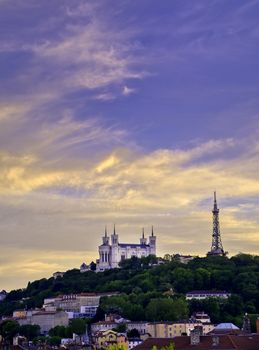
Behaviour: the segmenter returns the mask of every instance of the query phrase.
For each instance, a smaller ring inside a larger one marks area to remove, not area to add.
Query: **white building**
[[[207,298],[219,298],[226,299],[232,294],[225,292],[227,291],[191,291],[186,294],[186,300],[190,300],[194,299],[203,300]]]
[[[62,272],[58,271],[54,273],[53,274],[53,278],[56,279],[59,277],[63,278],[62,277],[64,276],[65,272]]]
[[[109,293],[84,293],[76,294],[62,295],[52,298],[48,298],[44,299],[44,303],[43,308],[47,311],[54,311],[58,309],[62,309],[64,311],[68,313],[69,318],[73,318],[94,317],[100,302],[100,298],[105,296],[109,297],[118,293],[111,292]]]
[[[150,236],[149,237],[149,241],[144,237],[144,229],[139,244],[125,243],[119,243],[119,236],[116,231],[114,226],[114,232],[111,236],[111,245],[110,243],[110,239],[107,234],[107,230],[105,228],[105,234],[103,238],[103,244],[99,246],[99,258],[96,262],[97,265],[96,270],[98,272],[113,268],[119,267],[119,263],[125,259],[129,259],[134,256],[139,258],[144,257],[151,255],[156,255],[156,236],[154,235],[153,228]]]
[[[211,320],[208,314],[202,311],[203,312],[197,312],[192,315],[192,317],[193,319],[202,323],[211,323]]]
[[[80,273],[82,273],[87,272],[91,270],[90,265],[88,265],[84,262],[83,262],[80,267]]]

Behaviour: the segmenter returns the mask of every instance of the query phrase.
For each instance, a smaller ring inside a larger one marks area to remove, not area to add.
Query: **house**
[[[196,321],[206,324],[207,323],[211,323],[211,322],[210,318],[208,314],[204,312],[197,312],[193,314],[191,318]]]
[[[107,330],[105,331],[100,331],[95,334],[93,338],[96,349],[107,349],[108,346],[113,344],[117,344],[128,350],[128,340],[125,334],[121,333],[118,333],[112,330]]]
[[[209,333],[212,334],[242,334],[243,332],[243,331],[232,323],[220,323]]]
[[[141,335],[147,334],[148,332],[148,325],[149,323],[145,321],[131,321],[126,323],[127,329],[129,331],[136,329],[139,333]]]
[[[118,325],[118,323],[114,321],[101,321],[91,324],[91,334],[93,335],[97,333],[98,332],[102,332],[107,330],[111,330],[117,327]]]
[[[161,338],[172,338],[176,336],[186,335],[190,335],[190,333],[195,327],[200,326],[203,334],[205,335],[214,329],[214,325],[210,323],[205,323],[203,324],[199,321],[187,320],[184,320],[180,321],[165,321],[149,323],[147,327],[147,332],[152,336],[150,337]]]
[[[210,291],[202,290],[198,290],[196,291],[192,291],[187,293],[186,296],[186,300],[193,300],[191,299],[203,300],[207,298],[219,298],[226,299],[232,294],[225,292],[227,291]]]
[[[64,276],[65,272],[61,272],[57,271],[58,272],[53,273],[53,278],[56,279],[59,277],[62,278]]]
[[[138,338],[128,338],[128,349],[130,350],[134,348],[138,345],[140,345],[143,341],[142,339]]]
[[[174,345],[174,350],[240,350],[259,350],[259,334],[243,335],[217,335],[219,336],[211,335],[201,336],[195,333],[190,336],[178,336],[172,339],[170,338],[150,338],[145,341],[141,344],[136,346],[133,350],[151,350],[155,346],[159,350],[172,344]]]

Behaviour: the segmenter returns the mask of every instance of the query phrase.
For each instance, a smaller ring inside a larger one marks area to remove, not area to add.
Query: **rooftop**
[[[209,290],[193,290],[195,291],[191,291],[186,293],[187,295],[190,294],[229,294],[229,293],[225,291]]]
[[[199,350],[206,350],[210,349],[219,350],[259,350],[259,334],[252,334],[250,335],[218,335],[218,345],[213,345],[213,336],[201,336],[199,344],[195,345],[190,345],[190,337],[186,336],[183,336],[171,338],[150,338],[145,341],[141,344],[136,346],[133,350],[150,350],[154,346],[156,346],[158,350],[161,350],[162,348],[171,344],[174,344],[175,350],[188,350],[192,349]]]

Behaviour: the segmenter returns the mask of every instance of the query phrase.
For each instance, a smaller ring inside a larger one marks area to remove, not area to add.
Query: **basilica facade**
[[[114,231],[111,237],[111,243],[110,238],[107,234],[107,230],[105,228],[105,233],[102,239],[103,241],[102,245],[99,246],[99,258],[96,262],[96,271],[98,272],[113,268],[119,267],[119,263],[125,259],[129,259],[134,256],[139,258],[144,257],[151,255],[156,255],[156,236],[154,235],[153,226],[149,239],[145,238],[144,231],[143,229],[142,236],[139,244],[125,243],[119,243],[119,236],[116,231],[114,226]]]

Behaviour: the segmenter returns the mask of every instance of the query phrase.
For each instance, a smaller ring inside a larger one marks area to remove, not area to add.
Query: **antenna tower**
[[[211,249],[207,254],[207,256],[224,256],[228,253],[224,251],[221,239],[219,223],[219,210],[217,206],[216,193],[215,191],[214,193],[214,204],[212,212],[213,214],[213,225],[212,242]]]

